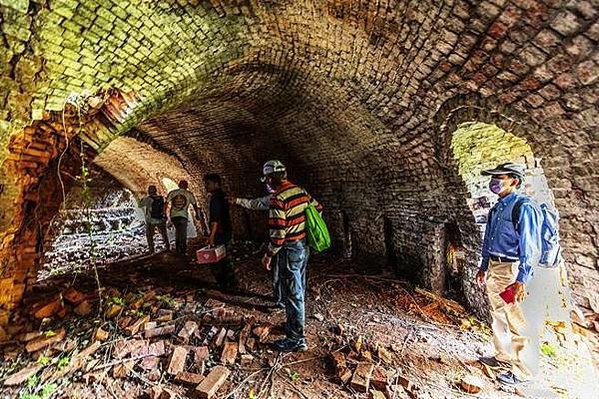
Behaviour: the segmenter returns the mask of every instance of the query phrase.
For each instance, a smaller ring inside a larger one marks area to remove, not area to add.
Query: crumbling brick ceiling
[[[101,152],[114,138],[135,127],[196,180],[207,170],[223,173],[228,189],[238,194],[260,194],[263,190],[257,180],[260,163],[269,158],[281,158],[289,167],[291,176],[309,189],[325,203],[335,239],[353,237],[353,250],[396,261],[426,281],[428,267],[440,261],[443,225],[448,220],[464,232],[474,231],[465,201],[466,190],[448,153],[451,133],[463,122],[493,123],[527,142],[535,156],[543,159],[544,170],[562,216],[561,228],[568,260],[589,288],[599,283],[597,223],[598,183],[598,53],[599,27],[597,5],[588,0],[432,1],[218,1],[53,1],[1,0],[0,85],[1,224],[11,226],[11,234],[22,229],[25,206],[38,179],[48,174],[57,154],[23,172],[26,150],[19,140],[26,126],[35,138],[35,121],[58,120],[68,98],[76,103],[109,93],[117,93],[116,102],[98,103],[98,116],[86,115],[84,143]],[[7,276],[0,286],[0,296],[22,282]],[[0,251],[1,265],[18,263]],[[13,238],[0,235],[5,245],[19,244]],[[476,259],[475,233],[469,255]]]

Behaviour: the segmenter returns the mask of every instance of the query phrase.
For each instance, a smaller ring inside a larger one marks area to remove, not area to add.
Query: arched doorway
[[[478,122],[466,122],[457,126],[451,138],[451,150],[458,168],[458,172],[464,183],[470,196],[466,201],[479,228],[481,243],[486,225],[488,212],[498,199],[488,188],[489,178],[481,175],[481,171],[494,167],[499,163],[514,162],[525,165],[525,185],[519,190],[540,204],[544,202],[555,210],[555,203],[541,164],[541,159],[535,157],[531,146],[523,139],[493,124]],[[569,321],[569,312],[571,300],[565,266],[563,265],[556,269],[547,269],[535,268],[534,289],[532,283],[530,295],[534,295],[537,301],[544,303],[545,315],[537,315],[548,321]]]

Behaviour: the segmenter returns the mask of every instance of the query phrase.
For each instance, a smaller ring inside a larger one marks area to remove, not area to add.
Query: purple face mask
[[[502,191],[504,187],[502,179],[492,178],[489,183],[489,188],[493,193],[498,194]]]

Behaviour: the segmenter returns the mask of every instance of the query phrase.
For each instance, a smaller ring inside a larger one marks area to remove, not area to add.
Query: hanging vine
[[[85,151],[83,141],[79,139],[80,145],[81,172],[80,177],[82,187],[81,191],[82,195],[83,214],[84,218],[84,224],[90,243],[90,258],[98,290],[99,306],[99,312],[101,312],[102,306],[102,300],[101,285],[97,268],[96,246],[93,231],[93,225],[94,227],[92,212],[93,200],[89,184],[91,180],[90,175],[90,171],[87,165]],[[82,119],[80,106],[76,105],[79,126],[78,135],[80,138],[85,132],[85,127]]]

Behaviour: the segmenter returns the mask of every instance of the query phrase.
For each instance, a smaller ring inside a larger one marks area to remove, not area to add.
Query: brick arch
[[[546,157],[545,168],[564,218],[564,238],[572,248],[576,263],[596,276],[598,254],[597,178],[596,46],[599,36],[596,7],[585,1],[560,2],[549,0],[515,1],[411,1],[367,2],[293,1],[279,2],[181,1],[124,3],[84,1],[4,2],[1,10],[7,24],[3,27],[0,53],[6,67],[0,70],[0,116],[0,162],[17,153],[9,149],[9,140],[48,112],[60,112],[72,93],[113,91],[126,94],[100,111],[99,120],[106,128],[81,138],[99,152],[115,137],[134,127],[164,145],[166,153],[177,155],[196,178],[208,166],[228,175],[227,180],[238,194],[260,194],[255,178],[262,160],[281,156],[293,169],[293,176],[326,202],[336,237],[352,236],[354,252],[391,260],[402,273],[426,277],[442,262],[443,228],[457,216],[459,199],[446,198],[460,183],[451,179],[437,145],[444,104],[459,94],[490,110],[509,109],[509,115],[539,129],[528,133],[506,129],[522,136]],[[17,172],[6,179],[0,205],[2,228],[15,208],[22,209],[31,187],[12,181],[23,176]],[[28,179],[43,177],[46,169],[36,167]],[[277,145],[263,143],[272,136]],[[236,143],[245,150],[234,153]]]
[[[467,249],[466,264],[462,278],[462,289],[470,306],[484,316],[487,299],[472,281],[480,260],[480,231],[474,222],[472,213],[465,201],[470,195],[460,174],[451,147],[452,138],[459,125],[465,122],[480,122],[494,125],[530,144],[534,156],[542,158],[549,155],[543,139],[544,126],[537,124],[526,115],[503,105],[500,102],[475,96],[457,96],[445,102],[435,115],[435,122],[439,130],[436,145],[437,152],[445,178],[445,189],[454,191],[451,205],[447,208],[448,219],[457,224],[460,231],[461,244]],[[585,306],[589,303],[585,299],[591,291],[590,287],[580,284],[578,279],[580,267],[575,258],[589,255],[588,248],[582,250],[571,243],[576,237],[562,239],[566,257],[566,265],[575,297],[578,303]],[[574,209],[581,207],[580,203],[563,203],[558,202],[557,206],[562,215],[560,225],[562,229],[568,229],[571,221],[568,215]],[[559,181],[558,170],[552,169],[548,171],[544,168],[546,178],[551,190],[554,181]],[[564,170],[571,166],[566,163],[561,165]],[[579,231],[578,237],[586,233]]]

